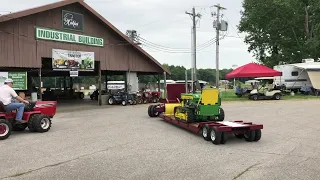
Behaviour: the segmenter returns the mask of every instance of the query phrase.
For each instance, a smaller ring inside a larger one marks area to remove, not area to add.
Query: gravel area
[[[45,134],[31,133],[27,130],[23,132],[15,132],[6,140],[0,142],[1,155],[0,179],[28,180],[59,179],[71,180],[76,179],[86,180],[91,179],[98,180],[135,179],[139,180],[150,179],[184,179],[251,180],[255,179],[264,180],[320,179],[320,127],[319,114],[320,100],[281,100],[280,101],[238,102],[223,102],[227,120],[238,120],[251,121],[255,123],[263,123],[262,138],[259,142],[249,142],[231,137],[225,145],[214,145],[210,142],[204,141],[202,137],[167,123],[158,118],[149,118],[147,114],[147,105],[125,106],[109,106],[95,109],[92,107],[84,106],[72,112],[68,112],[68,106],[64,106],[54,118],[52,129]]]

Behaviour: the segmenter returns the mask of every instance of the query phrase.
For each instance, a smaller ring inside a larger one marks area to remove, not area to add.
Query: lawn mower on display
[[[151,94],[151,101],[152,103],[156,103],[159,102],[161,93],[157,91],[152,91]]]
[[[111,105],[120,104],[124,106],[126,106],[128,104],[134,105],[138,103],[137,102],[135,96],[132,94],[128,94],[127,92],[121,91],[119,91],[115,94],[111,94],[108,100],[108,104]]]
[[[229,135],[231,134],[238,138],[244,138],[247,142],[259,141],[261,137],[261,129],[263,129],[263,124],[253,124],[252,122],[234,121],[224,121],[225,116],[224,111],[221,107],[221,100],[219,94],[219,90],[214,88],[203,88],[201,94],[182,94],[178,103],[167,103],[155,105],[150,105],[148,108],[148,115],[151,117],[159,117],[170,123],[188,130],[195,133],[201,133],[203,138],[207,141],[210,141],[214,144],[226,144]]]
[[[15,121],[16,111],[12,111],[8,112],[4,109],[6,108],[0,100],[0,140],[6,139],[10,136],[12,131],[24,131],[28,126],[29,132],[37,132],[42,133],[46,132],[50,130],[52,124],[51,119],[55,115],[57,106],[57,101],[43,101],[31,102],[30,104],[26,105],[24,111],[23,115],[23,119],[24,123],[19,123]]]

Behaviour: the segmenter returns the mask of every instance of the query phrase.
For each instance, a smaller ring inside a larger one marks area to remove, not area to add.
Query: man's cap
[[[3,82],[8,83],[13,83],[13,80],[11,79],[7,79]]]

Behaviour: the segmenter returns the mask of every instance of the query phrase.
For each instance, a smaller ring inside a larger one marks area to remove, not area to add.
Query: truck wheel
[[[133,100],[133,105],[137,105],[137,101],[135,100]]]
[[[4,119],[0,119],[0,140],[2,140],[6,139],[10,136],[12,131],[12,127],[11,123],[7,121]]]
[[[225,117],[225,113],[223,109],[221,107],[220,109],[220,113],[218,117],[218,121],[223,121]]]
[[[254,141],[259,141],[261,138],[261,134],[262,136],[261,131],[260,129],[257,130],[255,130],[255,136]]]
[[[50,117],[47,116],[43,114],[37,114],[33,116],[32,125],[34,127],[36,131],[41,133],[46,132],[50,130],[52,122],[51,124],[51,122]]]
[[[13,125],[12,129],[14,130],[12,131],[23,131],[27,128],[27,124],[25,123],[23,124],[17,124]]]
[[[126,106],[127,105],[127,101],[125,100],[124,100],[121,102],[122,106]]]
[[[203,126],[202,131],[202,137],[205,138],[203,139],[207,141],[211,140],[210,135],[210,129],[208,125],[207,124]]]
[[[221,140],[221,132],[216,131],[216,130],[215,128],[211,128],[210,133],[210,138],[213,144],[217,145],[220,144]]]
[[[244,134],[244,139],[249,142],[250,142],[254,141],[255,137],[255,131],[253,130],[254,131],[251,130],[249,131],[248,132]]]
[[[227,141],[228,136],[227,138],[227,136],[228,134],[224,132],[222,132],[221,135],[221,139],[220,143],[223,144],[225,144]]]

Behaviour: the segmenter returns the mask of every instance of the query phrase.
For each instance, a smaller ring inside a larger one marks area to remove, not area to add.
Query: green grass
[[[229,90],[222,90],[220,93],[220,94],[222,101],[253,101],[248,99],[248,96],[238,97],[235,95],[235,91],[232,89],[233,90],[227,89]],[[292,97],[289,93],[288,95],[284,95],[282,98],[283,100],[287,100],[304,99],[320,99],[320,96],[316,96],[306,95],[296,94],[293,96]]]

